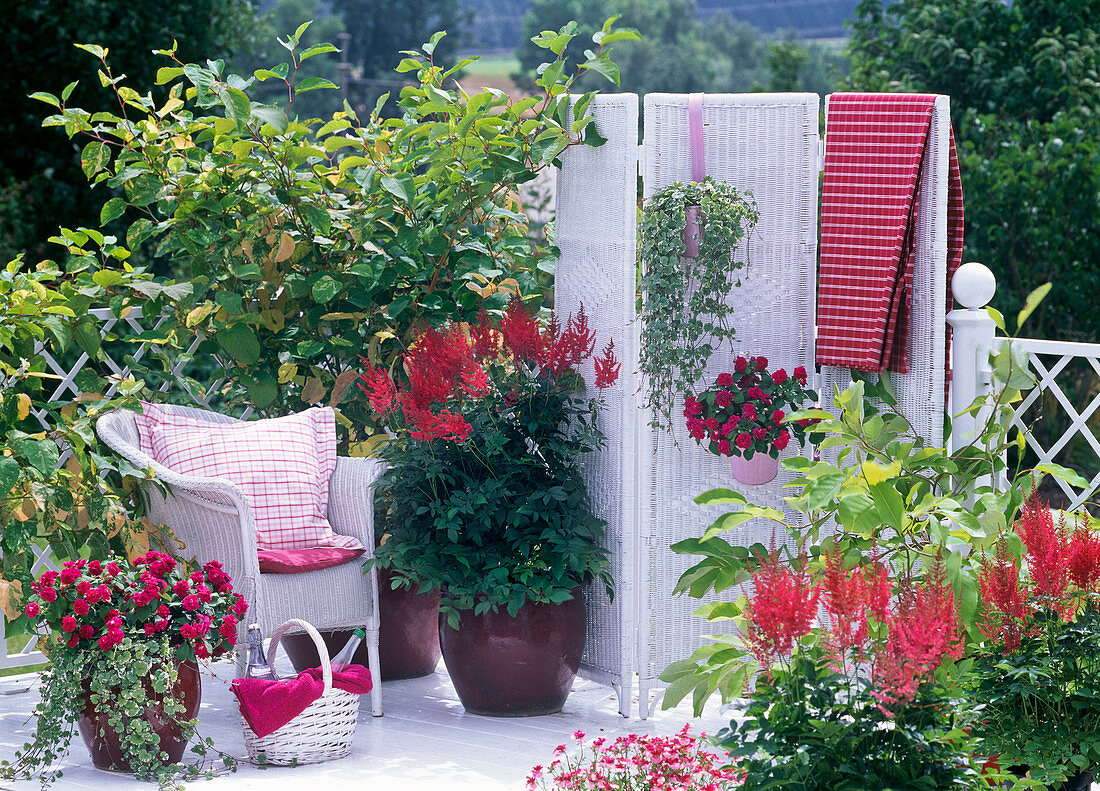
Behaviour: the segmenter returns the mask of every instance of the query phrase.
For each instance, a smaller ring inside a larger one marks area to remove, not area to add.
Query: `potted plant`
[[[729,764],[728,757],[707,749],[706,734],[692,735],[690,724],[685,724],[679,732],[670,736],[631,734],[617,737],[610,741],[600,735],[588,741],[581,730],[572,735],[578,747],[572,752],[563,744],[555,748],[554,757],[548,766],[534,766],[527,777],[527,791],[604,791],[608,789],[622,789],[632,791],[657,791],[661,789],[675,789],[679,791],[719,791],[739,787],[741,773]]]
[[[803,555],[783,563],[776,551],[754,558],[753,595],[737,618],[743,640],[741,672],[755,666],[759,670],[744,719],[718,734],[718,742],[741,760],[744,789],[785,788],[823,791],[844,788],[983,788],[973,754],[973,742],[956,726],[957,711],[938,668],[963,654],[963,634],[950,585],[946,583],[942,564],[932,562],[922,580],[895,576],[882,564],[846,567],[837,554],[826,555],[824,563],[811,565]],[[820,605],[826,614],[815,627]]]
[[[796,421],[786,421],[786,415],[816,401],[816,393],[806,389],[807,371],[800,365],[789,376],[784,368],[769,373],[767,359],[762,356],[746,358],[740,355],[735,361],[733,373],[725,372],[718,375],[713,386],[697,395],[686,397],[683,413],[690,436],[699,444],[704,444],[712,454],[730,458],[734,477],[746,485],[758,485],[771,481],[777,474],[779,452],[786,448],[792,438],[804,446],[808,427],[817,421],[812,418],[801,418]]]
[[[43,673],[42,698],[35,711],[38,726],[33,740],[18,753],[14,762],[0,766],[0,777],[15,778],[46,771],[46,782],[60,775],[49,768],[67,753],[74,726],[78,728],[97,768],[131,772],[139,777],[167,784],[181,771],[177,766],[195,729],[201,691],[197,662],[229,653],[236,641],[239,621],[248,608],[243,598],[233,592],[231,579],[215,560],[192,572],[174,558],[152,550],[132,561],[112,556],[103,561],[66,561],[60,572],[46,571],[33,583],[25,614],[39,625],[43,648],[51,663]]]
[[[985,639],[976,652],[970,694],[978,706],[972,714],[972,732],[982,738],[989,755],[996,755],[1002,768],[1014,770],[1053,788],[1087,789],[1092,781],[1092,770],[1100,760],[1100,596],[1100,536],[1089,529],[1084,515],[1068,525],[1064,515],[1058,517],[1034,496],[1023,508],[1014,532],[999,540],[994,556],[985,558],[979,580],[982,604],[978,625]],[[1012,548],[1022,548],[1023,560]]]
[[[730,320],[734,308],[725,299],[740,282],[737,273],[746,265],[735,258],[734,251],[760,219],[753,198],[729,185],[707,177],[697,183],[675,183],[653,195],[643,208],[640,226],[642,321],[639,367],[646,380],[646,407],[653,411],[652,426],[666,431],[672,428],[675,400],[680,394],[693,392],[704,373],[711,355],[725,343],[731,344],[736,334]],[[690,213],[692,222],[691,256],[685,238]]]
[[[585,615],[581,586],[597,576],[610,588],[606,551],[601,545],[604,523],[594,515],[579,465],[580,457],[604,441],[596,422],[603,401],[578,392],[585,384],[577,369],[593,357],[596,341],[582,310],[564,322],[542,323],[515,298],[496,323],[483,311],[477,324],[424,330],[392,374],[380,368],[367,369],[364,384],[371,406],[394,434],[379,452],[390,467],[377,484],[377,517],[387,540],[378,547],[377,562],[402,586],[441,592],[440,638],[443,656],[464,706],[472,712],[501,715],[547,713],[559,710],[572,684],[584,645]],[[593,361],[595,387],[600,391],[616,382],[619,367],[610,342]]]

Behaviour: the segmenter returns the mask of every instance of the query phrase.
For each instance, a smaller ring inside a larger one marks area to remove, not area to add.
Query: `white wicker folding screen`
[[[580,674],[615,688],[621,712],[628,716],[632,694],[629,684],[632,674],[631,612],[628,603],[634,600],[635,515],[636,490],[633,472],[636,436],[637,345],[635,319],[636,197],[638,150],[638,98],[635,94],[599,95],[591,105],[601,134],[608,141],[600,148],[576,147],[565,152],[557,184],[556,242],[561,252],[555,276],[555,307],[562,318],[583,304],[601,347],[612,338],[622,366],[619,382],[605,393],[609,408],[601,419],[601,428],[609,440],[605,449],[584,459],[587,482],[598,514],[607,521],[607,541],[616,586],[615,599],[609,600],[601,584],[591,584],[585,592],[588,614],[587,641]],[[583,372],[587,381],[594,381],[591,361]]]
[[[939,96],[935,101],[929,137],[921,167],[918,209],[914,239],[915,257],[908,343],[909,374],[890,373],[901,409],[919,435],[937,445],[943,442],[945,399],[947,266],[948,245],[947,224],[950,129],[949,96]],[[834,387],[845,388],[852,381],[849,369],[823,365],[821,375],[824,407],[831,409]],[[827,128],[825,146],[829,143]]]
[[[819,97],[814,94],[705,95],[703,109],[706,174],[754,194],[761,219],[752,237],[736,251],[750,262],[731,298],[736,304],[737,354],[765,355],[773,366],[814,368],[819,157]],[[656,677],[670,662],[687,657],[716,626],[691,615],[700,602],[671,594],[675,581],[692,562],[667,550],[677,540],[698,536],[725,507],[703,508],[692,501],[702,491],[731,484],[729,464],[694,444],[681,424],[672,437],[649,430],[647,416],[639,414],[638,474],[640,531],[636,606],[640,715],[647,716],[650,692],[660,684]],[[643,188],[646,198],[672,183],[690,181],[688,95],[649,94],[644,104]],[[753,491],[755,502],[780,507],[792,474],[782,470],[776,480]],[[741,540],[769,542],[772,527],[750,522],[741,529]],[[729,352],[713,356],[709,377],[732,366]],[[785,455],[800,452],[794,443]]]

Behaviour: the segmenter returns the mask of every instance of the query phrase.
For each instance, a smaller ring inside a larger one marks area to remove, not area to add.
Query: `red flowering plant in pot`
[[[25,614],[36,623],[43,650],[51,662],[43,674],[35,737],[11,762],[0,763],[0,776],[14,778],[45,771],[45,782],[61,774],[50,768],[67,753],[75,725],[79,728],[97,767],[132,771],[139,777],[171,785],[180,774],[196,774],[201,767],[192,765],[182,770],[177,765],[194,733],[201,690],[196,662],[225,655],[235,645],[238,622],[248,609],[244,599],[233,591],[231,578],[215,560],[194,571],[167,554],[151,551],[131,561],[115,556],[102,561],[70,560],[58,571],[45,571],[33,584]]]
[[[683,413],[689,435],[715,455],[733,458],[734,475],[745,484],[764,484],[776,476],[779,454],[793,439],[804,445],[807,438],[807,429],[817,421],[813,418],[787,419],[789,414],[816,402],[816,393],[806,388],[808,376],[804,367],[798,365],[790,375],[783,367],[769,372],[767,359],[763,356],[739,357],[735,360],[733,372],[724,372],[718,375],[713,386],[696,395],[686,396]]]
[[[976,704],[972,713],[972,730],[983,739],[987,754],[997,755],[1000,765],[1051,787],[1088,788],[1094,767],[1100,762],[1100,536],[1090,528],[1088,516],[1055,512],[1034,495],[1023,507],[1013,530],[998,541],[993,555],[984,557],[979,575],[981,602],[977,627],[983,638],[976,653],[969,691]]]
[[[570,612],[572,636],[557,643],[546,672],[570,684],[583,646],[584,610],[580,586],[598,577],[611,592],[606,551],[602,545],[604,522],[597,517],[582,474],[581,460],[604,443],[599,424],[604,391],[617,381],[619,368],[611,340],[598,353],[595,335],[582,308],[563,322],[538,319],[515,298],[497,320],[482,312],[478,323],[423,330],[392,372],[373,367],[364,374],[361,388],[392,437],[378,453],[390,466],[376,486],[377,523],[385,538],[377,550],[377,564],[388,569],[397,584],[441,593],[443,655],[454,677],[455,671],[447,643],[457,644],[456,630],[468,632],[496,618],[537,620],[559,612]],[[455,684],[468,709],[490,713],[521,713],[521,704],[500,712],[493,703],[464,692],[457,677]],[[551,695],[526,711],[559,709],[565,697]],[[492,675],[504,672],[480,654],[479,663]],[[518,666],[546,658],[536,652]],[[595,392],[586,392],[586,374]]]

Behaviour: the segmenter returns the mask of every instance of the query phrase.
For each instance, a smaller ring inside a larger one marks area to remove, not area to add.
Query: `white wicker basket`
[[[276,652],[283,634],[293,626],[303,628],[312,638],[320,655],[324,686],[323,694],[292,720],[277,730],[262,738],[257,737],[242,716],[245,745],[251,762],[277,765],[297,765],[323,762],[347,756],[350,752],[359,712],[359,695],[333,687],[331,665],[328,651],[319,633],[310,623],[297,619],[290,619],[273,634],[269,650],[269,662],[274,665]]]

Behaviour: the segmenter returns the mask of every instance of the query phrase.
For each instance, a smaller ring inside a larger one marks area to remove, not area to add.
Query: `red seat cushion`
[[[304,549],[258,550],[259,568],[262,573],[291,574],[324,569],[344,564],[358,558],[366,550],[337,547],[313,547]]]

